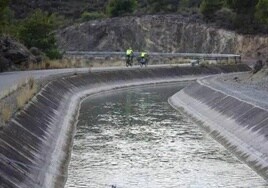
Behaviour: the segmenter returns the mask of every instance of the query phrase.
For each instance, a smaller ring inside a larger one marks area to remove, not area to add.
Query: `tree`
[[[135,0],[110,0],[106,8],[108,14],[113,17],[122,15],[127,13],[131,13],[136,9],[137,5],[137,1]]]
[[[9,1],[10,0],[1,0],[0,3],[0,17],[2,15],[4,10],[8,7]]]
[[[3,27],[6,23],[6,17],[5,19],[8,10],[8,6],[9,0],[1,0],[0,3],[0,27]]]
[[[190,8],[195,7],[199,7],[202,1],[203,0],[180,0],[180,4],[179,2],[180,7]]]
[[[32,47],[36,47],[40,49],[44,52],[45,52],[48,57],[52,59],[54,58],[58,58],[60,57],[60,53],[58,52],[56,44],[56,40],[52,31],[57,28],[57,18],[55,14],[49,14],[46,12],[42,12],[41,10],[37,10],[30,16],[26,18],[19,32],[19,37],[28,48]]]
[[[255,7],[259,0],[225,0],[225,5],[229,8],[235,11],[236,13],[241,14],[245,14],[254,12]]]
[[[260,27],[257,25],[256,26],[255,17],[255,8],[259,0],[225,0],[225,6],[229,8],[235,12],[236,13],[233,24],[234,24],[234,28],[239,32],[247,34],[254,33],[256,32],[256,27]]]
[[[268,24],[268,0],[259,0],[258,4],[256,6],[255,18],[261,23],[264,24]]]
[[[203,15],[204,15],[206,19],[212,19],[214,15],[214,13],[220,9],[223,5],[223,1],[221,0],[203,0],[200,6],[200,10]]]

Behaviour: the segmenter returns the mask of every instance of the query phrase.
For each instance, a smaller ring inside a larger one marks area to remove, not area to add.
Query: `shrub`
[[[54,34],[51,32],[58,27],[57,16],[54,14],[49,14],[40,10],[37,10],[30,16],[25,19],[19,32],[19,37],[28,48],[33,47],[37,47],[37,48],[42,50],[49,58],[57,58],[61,56],[58,52],[56,44],[56,40]]]
[[[231,9],[235,11],[236,13],[241,14],[252,14],[254,11],[255,7],[259,0],[225,0],[225,6],[226,6]]]
[[[104,18],[105,18],[105,15],[103,13],[95,12],[88,12],[86,11],[82,13],[81,17],[82,21],[85,21],[83,22],[93,20]]]
[[[255,18],[261,23],[264,24],[268,24],[268,0],[259,0],[258,4],[256,6]]]
[[[127,13],[131,13],[136,9],[137,5],[137,1],[135,0],[110,0],[106,8],[108,15],[113,16],[113,17],[122,15]]]
[[[1,0],[0,3],[0,34],[6,33],[10,33],[11,26],[14,26],[12,25],[14,18],[14,14],[8,6],[9,0]]]
[[[0,3],[0,22],[3,22],[3,18],[5,14],[5,12],[8,6],[9,2],[9,0],[1,0]]]
[[[171,12],[175,12],[177,11],[180,4],[180,1],[172,0],[164,0],[166,1],[160,0],[148,0],[150,12],[153,13],[166,12],[164,13]]]
[[[203,0],[200,6],[200,10],[202,14],[203,14],[206,19],[212,19],[214,15],[214,13],[220,9],[223,5],[223,1],[221,0]]]
[[[215,20],[217,24],[218,25],[226,28],[231,29],[233,28],[235,17],[236,19],[236,15],[231,9],[225,8],[223,8],[215,12]]]
[[[46,54],[48,58],[53,60],[54,59],[61,59],[63,55],[62,54],[57,48],[54,48],[46,50]]]
[[[195,7],[199,7],[201,3],[202,0],[180,0],[180,4],[179,2],[180,7],[189,8]]]

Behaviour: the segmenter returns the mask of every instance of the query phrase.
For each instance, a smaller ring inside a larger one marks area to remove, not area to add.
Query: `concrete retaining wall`
[[[268,113],[267,109],[264,109],[255,105],[231,96],[207,86],[200,81],[188,86],[170,98],[169,103],[175,108],[183,111],[192,116],[208,133],[234,153],[241,159],[251,166],[255,170],[267,180],[268,180]]]
[[[104,71],[100,72],[91,72],[84,74],[66,76],[48,83],[20,113],[11,121],[9,125],[0,130],[0,187],[18,187],[22,188],[37,187],[63,187],[67,177],[66,171],[74,130],[74,123],[79,105],[82,98],[88,95],[106,90],[135,85],[174,81],[194,79],[192,75],[200,75],[215,74],[224,72],[249,71],[248,67],[242,64],[233,66],[201,67],[181,67],[159,68],[133,69]]]

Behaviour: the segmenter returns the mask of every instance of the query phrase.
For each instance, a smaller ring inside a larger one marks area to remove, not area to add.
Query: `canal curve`
[[[79,115],[71,160],[69,167],[66,188],[85,187],[92,187],[109,188],[113,187],[122,188],[134,188],[138,187],[149,188],[163,188],[178,187],[182,188],[195,187],[203,187],[207,188],[212,187],[242,187],[247,188],[254,187],[263,188],[268,186],[268,184],[258,174],[253,171],[245,164],[240,161],[213,139],[197,124],[192,121],[188,116],[172,108],[167,101],[169,97],[190,83],[180,82],[179,83],[129,88],[106,92],[86,98],[82,103],[79,111]]]
[[[211,66],[189,67],[162,67],[139,69],[114,70],[95,72],[90,70],[86,73],[82,74],[73,74],[58,78],[46,84],[30,103],[13,118],[9,124],[0,130],[0,156],[2,160],[0,160],[0,186],[5,187],[50,187],[63,187],[67,178],[67,166],[69,159],[69,155],[71,151],[70,144],[72,141],[74,130],[74,123],[81,99],[88,95],[110,90],[136,85],[149,84],[178,81],[193,80],[209,74],[217,74],[222,73],[246,71],[251,70],[245,65],[239,64],[237,65],[225,65]]]

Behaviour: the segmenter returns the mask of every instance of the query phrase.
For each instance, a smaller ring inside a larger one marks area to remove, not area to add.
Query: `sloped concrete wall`
[[[250,103],[228,95],[220,91],[207,86],[199,81],[188,86],[170,98],[169,103],[175,108],[183,111],[192,116],[208,133],[234,153],[241,159],[254,169],[268,181],[268,112],[267,110]]]
[[[107,90],[135,85],[195,79],[193,76],[222,73],[223,72],[248,71],[248,67],[244,65],[227,65],[229,66],[205,67],[181,67],[157,68],[115,70],[99,72],[91,72],[84,74],[66,76],[48,83],[20,113],[11,121],[9,125],[0,130],[0,187],[18,187],[22,188],[37,187],[63,187],[67,178],[66,171],[75,127],[74,122],[76,118],[81,99],[85,96]]]

